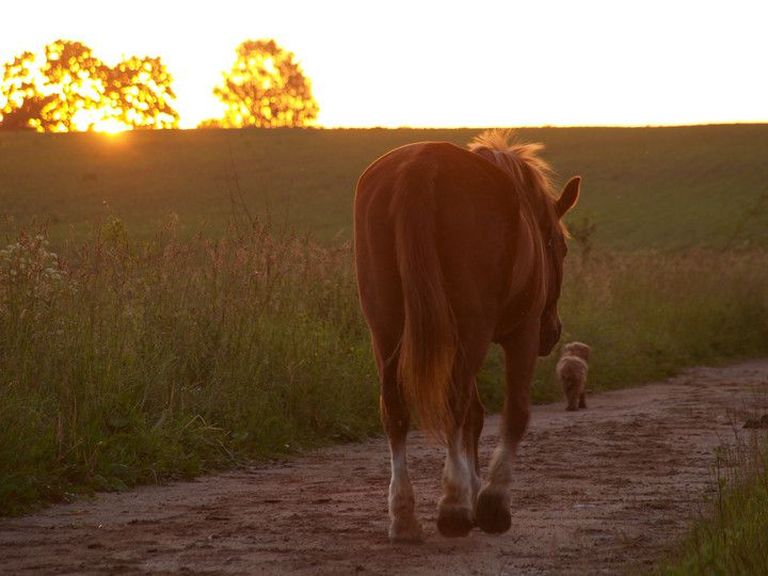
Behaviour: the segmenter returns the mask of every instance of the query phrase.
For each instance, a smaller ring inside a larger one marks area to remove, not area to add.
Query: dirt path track
[[[747,416],[768,412],[768,360],[719,369],[699,368],[662,383],[592,396],[588,411],[567,414],[561,405],[535,407],[531,427],[516,460],[512,530],[499,537],[473,531],[467,539],[451,540],[436,535],[435,521],[442,453],[414,434],[409,455],[420,515],[429,534],[426,544],[391,546],[387,540],[386,492],[388,483],[388,455],[383,439],[326,449],[282,465],[236,471],[191,482],[98,496],[95,500],[57,506],[34,516],[0,522],[0,574],[286,574],[317,575],[358,574],[404,575],[473,574],[615,574],[650,563],[681,534],[714,488],[712,469],[716,450],[752,433],[741,428]],[[495,443],[498,419],[489,417],[482,443],[485,464]]]

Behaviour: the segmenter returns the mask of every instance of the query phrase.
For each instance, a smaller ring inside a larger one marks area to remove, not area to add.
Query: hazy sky
[[[55,39],[81,40],[110,64],[122,55],[161,56],[174,77],[182,126],[190,126],[217,113],[217,102],[210,91],[234,60],[236,46],[245,39],[273,38],[283,47],[294,52],[311,82],[320,108],[319,124],[329,126],[431,126],[632,125],[768,121],[768,0],[690,1],[675,0],[611,1],[582,0],[504,1],[337,0],[165,2],[158,0],[115,3],[102,0],[41,0],[3,4],[0,61],[4,63],[23,50],[38,50]]]

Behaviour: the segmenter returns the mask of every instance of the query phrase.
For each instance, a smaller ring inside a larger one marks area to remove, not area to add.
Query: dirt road
[[[747,417],[768,412],[768,360],[719,369],[699,368],[662,383],[591,396],[589,410],[566,414],[561,404],[535,407],[530,430],[518,454],[512,501],[512,530],[498,537],[475,531],[466,539],[448,540],[436,534],[435,521],[442,453],[414,435],[409,454],[420,514],[429,535],[425,544],[392,546],[387,539],[386,493],[388,482],[388,454],[383,440],[330,448],[278,466],[250,468],[189,482],[100,496],[92,500],[57,506],[34,516],[0,522],[0,574],[298,574],[302,575],[583,574],[615,574],[650,563],[684,532],[714,489],[713,467],[716,451],[756,432],[742,428]],[[498,419],[489,417],[482,445],[486,463],[495,442]]]

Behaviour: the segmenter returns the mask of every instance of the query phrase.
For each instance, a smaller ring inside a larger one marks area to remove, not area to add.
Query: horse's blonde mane
[[[526,143],[515,141],[516,137],[513,130],[506,129],[492,129],[484,132],[474,138],[468,145],[469,151],[478,152],[485,150],[491,153],[496,164],[510,174],[517,183],[521,184],[523,189],[531,188],[553,199],[556,198],[552,182],[553,171],[548,163],[538,155],[544,149],[544,145],[539,143]]]
[[[511,176],[523,200],[528,203],[531,209],[539,213],[543,210],[548,212],[553,216],[554,203],[558,196],[552,181],[554,173],[549,164],[538,155],[545,147],[540,143],[526,143],[517,141],[514,131],[510,129],[491,129],[483,132],[474,138],[468,145],[469,150],[484,156],[493,162]],[[565,237],[570,237],[567,229],[562,222],[557,222]]]
[[[510,175],[521,200],[522,212],[528,214],[537,224],[541,232],[548,225],[557,227],[568,237],[568,231],[556,215],[554,206],[557,197],[552,182],[553,172],[549,164],[537,154],[545,147],[539,143],[529,143],[515,142],[515,136],[512,130],[493,129],[484,132],[474,138],[468,145],[468,149],[488,159]],[[535,234],[533,239],[538,255],[538,262],[544,262],[547,257],[542,234]],[[539,277],[538,299],[542,305],[547,295],[548,289],[547,275],[542,273]]]

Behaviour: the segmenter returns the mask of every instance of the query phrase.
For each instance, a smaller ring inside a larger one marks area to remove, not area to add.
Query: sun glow
[[[115,117],[114,111],[107,108],[85,108],[76,112],[72,117],[72,129],[75,131],[92,131],[113,134],[125,131],[130,130],[131,126]]]
[[[132,127],[114,118],[107,118],[93,124],[93,131],[114,135],[132,129]]]

